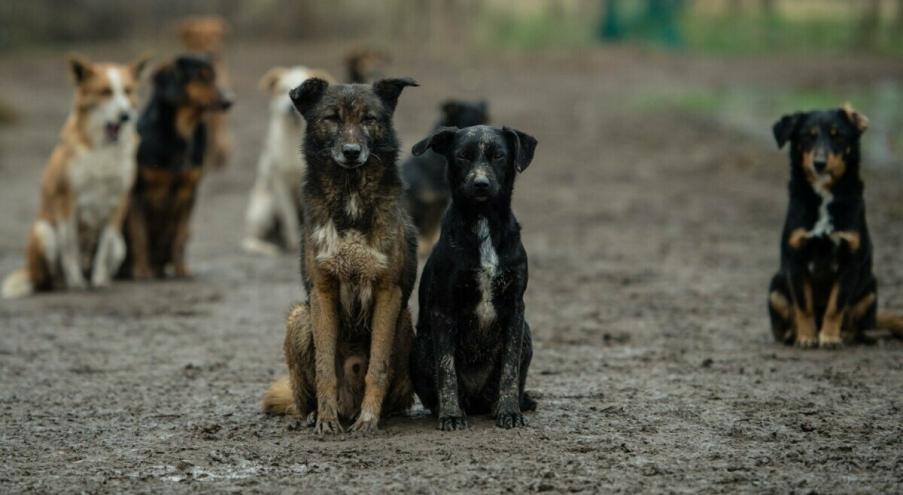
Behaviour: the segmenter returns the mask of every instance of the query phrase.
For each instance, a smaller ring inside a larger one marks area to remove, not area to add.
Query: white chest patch
[[[363,234],[356,230],[348,230],[340,234],[330,220],[325,224],[317,227],[313,230],[312,237],[314,243],[317,263],[323,268],[336,275],[339,279],[347,281],[360,281],[373,280],[387,268],[388,262],[387,256],[370,244]]]
[[[128,130],[123,130],[125,134],[118,143],[84,151],[71,162],[68,172],[76,201],[76,207],[79,223],[85,227],[98,230],[108,222],[115,209],[119,206],[122,196],[132,184],[135,172],[134,151],[134,142]]]
[[[825,235],[830,235],[834,230],[833,221],[829,211],[829,206],[833,200],[833,196],[830,191],[826,186],[825,181],[819,181],[813,185],[813,189],[821,198],[821,203],[819,209],[819,215],[817,220],[810,233],[814,237]]]
[[[353,219],[358,219],[360,216],[360,210],[359,199],[357,194],[350,194],[346,204],[346,213]]]
[[[477,281],[481,294],[481,298],[476,307],[476,314],[481,329],[487,329],[496,319],[496,313],[493,303],[493,285],[498,269],[498,258],[497,253],[492,243],[488,221],[484,218],[477,223],[476,233],[480,243],[479,251],[480,257],[480,270],[477,275]]]

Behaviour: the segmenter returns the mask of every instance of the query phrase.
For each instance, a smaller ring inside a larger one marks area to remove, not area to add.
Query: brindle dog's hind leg
[[[286,326],[286,337],[284,343],[284,353],[289,372],[289,378],[295,407],[299,416],[308,420],[309,426],[313,426],[315,419],[316,404],[315,380],[315,368],[312,327],[308,310],[305,304],[298,304],[292,308],[288,316]]]
[[[775,341],[780,343],[789,344],[793,343],[795,336],[793,330],[793,306],[789,288],[786,279],[782,274],[778,273],[772,279],[769,289],[768,309],[771,322],[771,327]]]

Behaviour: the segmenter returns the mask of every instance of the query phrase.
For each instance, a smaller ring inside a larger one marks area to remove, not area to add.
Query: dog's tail
[[[25,268],[21,268],[8,275],[4,280],[0,294],[5,299],[13,299],[28,296],[34,292],[34,285],[28,272]]]
[[[276,415],[297,415],[290,383],[289,378],[286,376],[278,379],[268,388],[264,394],[262,402],[262,409],[264,413]]]
[[[888,330],[896,337],[903,338],[903,314],[901,314],[884,311],[877,314],[877,328]]]

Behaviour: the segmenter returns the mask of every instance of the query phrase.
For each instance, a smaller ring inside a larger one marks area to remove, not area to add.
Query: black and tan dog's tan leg
[[[818,337],[819,346],[825,348],[835,348],[841,346],[841,329],[844,319],[846,308],[839,302],[840,287],[840,283],[835,283],[831,290]]]
[[[772,279],[769,289],[768,308],[773,336],[776,342],[787,344],[793,343],[794,337],[794,314],[792,298],[786,279],[782,274],[778,273]]]
[[[520,378],[521,358],[525,330],[524,313],[524,305],[521,300],[516,305],[510,322],[505,330],[507,334],[503,351],[501,366],[498,401],[495,408],[496,425],[503,428],[524,427],[526,423],[521,410],[521,382]]]
[[[352,431],[368,432],[376,429],[380,418],[383,404],[389,384],[389,366],[391,361],[396,329],[401,307],[401,289],[395,284],[378,288],[374,295],[374,307],[372,321],[372,332],[369,364],[365,378],[365,391],[360,414],[352,427]]]
[[[313,326],[315,356],[317,411],[315,430],[317,434],[335,434],[343,431],[338,416],[338,397],[336,363],[336,354],[338,335],[338,289],[336,281],[330,276],[322,273],[316,274],[310,299]]]
[[[794,318],[795,340],[796,345],[802,348],[810,348],[818,346],[818,333],[815,320],[813,294],[811,283],[806,280],[799,284],[803,286],[793,291],[794,301],[794,307],[793,314]]]

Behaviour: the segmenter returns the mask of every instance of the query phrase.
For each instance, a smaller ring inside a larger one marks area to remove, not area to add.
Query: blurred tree
[[[623,25],[623,19],[621,15],[620,4],[619,0],[602,0],[601,16],[597,31],[597,38],[603,41],[613,42],[622,40],[625,36],[625,29]]]

